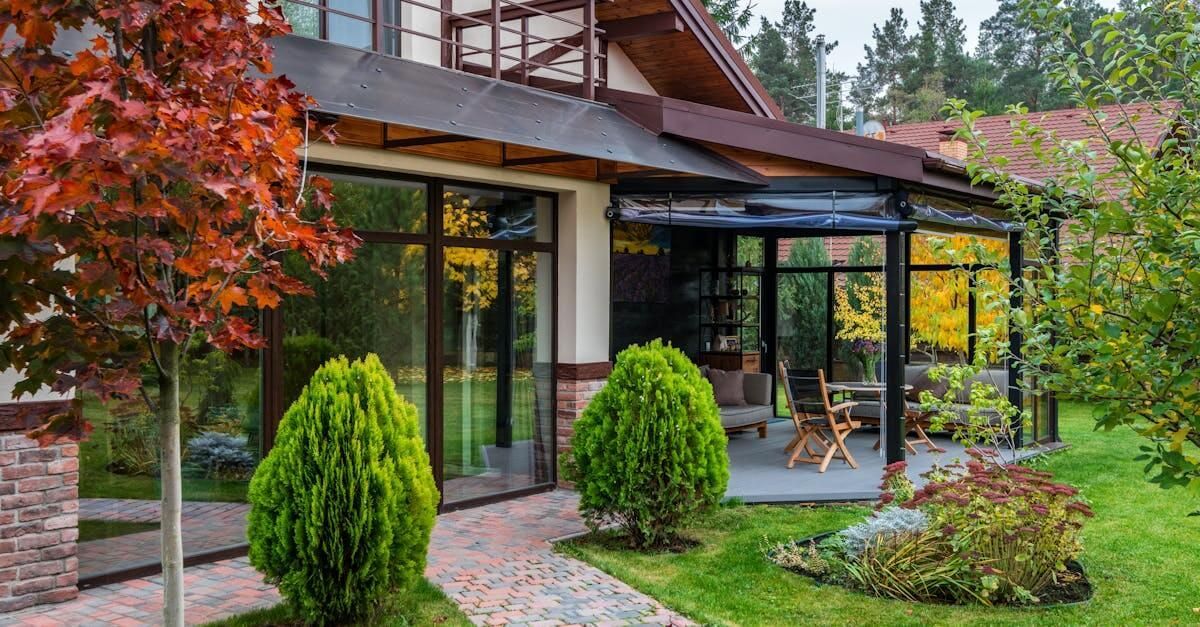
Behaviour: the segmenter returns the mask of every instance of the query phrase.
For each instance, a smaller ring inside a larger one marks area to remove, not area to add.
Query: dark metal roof
[[[286,76],[318,102],[317,111],[483,139],[743,183],[766,184],[766,180],[758,174],[709,151],[673,138],[659,137],[607,105],[515,84],[297,36],[286,36],[275,40],[275,72]]]

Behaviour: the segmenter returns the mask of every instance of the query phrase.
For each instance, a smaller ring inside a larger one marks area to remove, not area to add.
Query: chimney
[[[966,160],[968,156],[968,146],[966,142],[956,137],[954,128],[946,127],[939,131],[939,135],[938,152],[948,157],[960,160]]]

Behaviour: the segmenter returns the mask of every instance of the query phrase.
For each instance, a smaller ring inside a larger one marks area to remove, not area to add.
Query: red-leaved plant
[[[955,555],[973,568],[979,595],[993,602],[1010,603],[1031,603],[1067,570],[1067,563],[1082,551],[1079,536],[1085,519],[1094,515],[1075,488],[1054,481],[1050,473],[1015,464],[998,464],[975,457],[963,463],[952,464],[928,476],[930,480],[916,491],[912,498],[898,504],[902,507],[923,509],[930,517],[930,529],[939,533],[947,540]],[[895,468],[892,473],[902,473],[903,468]]]
[[[48,387],[60,392],[86,391],[108,400],[141,396],[158,417],[160,434],[164,595],[164,625],[182,625],[182,549],[180,527],[180,369],[183,353],[196,341],[224,351],[261,348],[266,344],[257,327],[257,310],[277,307],[283,297],[310,291],[281,261],[288,254],[316,272],[350,258],[356,239],[329,218],[329,182],[313,181],[306,217],[299,152],[305,143],[305,109],[312,103],[286,79],[272,76],[270,40],[290,30],[275,3],[238,0],[11,0],[0,3],[0,260],[0,368],[22,372],[17,395]],[[81,431],[75,416],[61,415],[36,431],[43,443]]]

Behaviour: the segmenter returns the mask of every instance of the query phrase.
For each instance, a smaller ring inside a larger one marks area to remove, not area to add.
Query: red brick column
[[[573,425],[591,400],[607,382],[607,376],[611,371],[611,365],[608,361],[591,364],[559,364],[557,369],[556,420],[557,449],[560,454],[569,450],[571,437],[574,431]],[[560,477],[560,485],[569,487]]]
[[[38,604],[66,601],[77,597],[78,564],[76,554],[78,535],[79,444],[65,440],[43,447],[24,434],[30,423],[36,419],[31,412],[52,412],[71,408],[70,401],[0,404],[0,612],[14,611]]]

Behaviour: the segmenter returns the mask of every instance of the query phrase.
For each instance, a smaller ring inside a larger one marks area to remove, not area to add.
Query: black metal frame
[[[911,264],[911,231],[880,232],[840,230],[801,230],[781,233],[778,229],[738,230],[736,235],[763,237],[764,269],[760,304],[763,317],[761,339],[767,345],[763,355],[764,372],[774,374],[772,365],[778,361],[777,325],[779,276],[795,274],[824,274],[826,278],[826,336],[825,369],[832,374],[836,343],[834,339],[835,324],[832,303],[837,274],[862,273],[883,273],[887,300],[885,366],[888,389],[885,398],[887,413],[885,417],[885,455],[888,463],[904,460],[904,381],[905,365],[911,362],[911,330],[912,276],[914,272],[966,271],[971,288],[977,283],[977,273],[986,270],[999,270],[997,266],[986,264]],[[836,265],[807,267],[780,267],[778,257],[778,244],[780,238],[801,238],[826,236],[883,236],[885,240],[884,264],[864,266]],[[1021,337],[1014,333],[1010,338],[1010,347],[1014,352],[1006,366],[1009,378],[1007,391],[1010,402],[1020,409],[1024,404],[1018,366]],[[968,359],[974,359],[978,307],[974,291],[968,288]],[[1011,233],[1007,235],[1010,249],[1010,268],[1021,268],[1021,233]],[[1058,441],[1056,400],[1051,395],[1050,424],[1052,441]],[[1019,307],[1020,295],[1015,292],[1009,297],[1013,306]],[[611,344],[613,337],[613,322],[610,318],[609,335]]]

